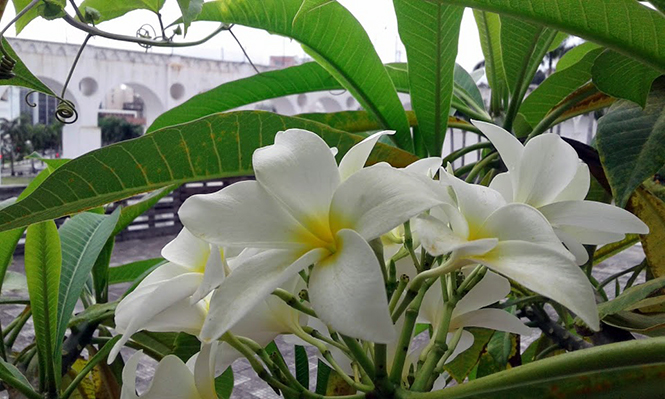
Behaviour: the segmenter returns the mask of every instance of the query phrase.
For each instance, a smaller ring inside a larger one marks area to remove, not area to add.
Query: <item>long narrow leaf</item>
[[[555,392],[557,397],[612,398],[657,398],[663,394],[662,376],[665,371],[665,338],[630,341],[600,346],[553,357],[497,373],[437,392],[410,395],[414,399],[435,399],[442,398],[451,399],[474,398],[531,398],[552,397]]]
[[[453,91],[453,77],[460,27],[463,11],[462,7],[447,5],[416,0],[394,0],[400,36],[405,46],[408,58],[411,101],[419,122],[419,130],[431,156],[440,156],[447,126],[447,122]]]
[[[54,348],[56,349],[58,296],[59,284],[62,260],[61,256],[60,241],[55,223],[51,220],[37,224],[31,225],[28,229],[25,248],[25,267],[36,338],[39,361],[40,383],[53,392],[59,380],[59,372],[56,377],[55,367]]]
[[[545,25],[595,42],[634,58],[665,73],[665,16],[659,12],[632,0],[524,0],[520,1],[508,0],[439,0],[440,2],[471,7],[487,11],[509,15],[535,23]]]
[[[188,123],[164,129],[136,139],[115,144],[86,154],[57,169],[44,183],[25,199],[0,211],[0,231],[11,229],[96,207],[117,200],[170,185],[202,180],[252,175],[251,161],[252,153],[258,148],[272,143],[277,132],[291,128],[301,128],[317,133],[330,145],[338,148],[340,157],[363,138],[307,120],[256,111],[241,111],[231,113],[217,114]],[[405,166],[417,159],[414,155],[384,144],[377,144],[370,158],[370,163],[385,161],[399,167]]]
[[[221,0],[206,3],[197,19],[243,25],[261,29],[295,39],[331,74],[337,78],[354,96],[365,109],[374,114],[384,127],[396,130],[395,141],[400,147],[413,152],[413,145],[405,113],[394,87],[367,34],[352,14],[336,1],[321,0],[248,0],[240,2],[233,0]]]
[[[60,229],[59,233],[62,247],[62,269],[60,277],[56,340],[55,353],[59,353],[63,338],[65,334],[69,320],[86,282],[90,278],[91,272],[96,260],[105,244],[112,233],[120,215],[119,207],[114,213],[108,216],[85,212],[75,216],[67,221]]]

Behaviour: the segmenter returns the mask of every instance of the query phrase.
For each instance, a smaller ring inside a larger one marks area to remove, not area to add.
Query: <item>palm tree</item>
[[[12,120],[5,118],[0,118],[0,137],[2,140],[2,147],[5,154],[9,155],[10,163],[11,176],[15,176],[14,164],[15,156],[25,147],[26,133],[25,125],[26,119],[25,115]]]

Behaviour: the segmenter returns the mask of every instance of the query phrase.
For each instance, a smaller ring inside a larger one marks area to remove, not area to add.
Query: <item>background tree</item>
[[[104,117],[99,119],[99,126],[101,129],[102,141],[102,145],[108,145],[114,143],[139,137],[143,134],[143,128],[139,125],[132,124],[124,119],[115,117]]]

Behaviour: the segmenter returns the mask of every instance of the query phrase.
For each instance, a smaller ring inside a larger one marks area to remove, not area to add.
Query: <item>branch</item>
[[[222,31],[229,30],[229,25],[223,24],[209,35],[199,40],[190,42],[176,43],[169,40],[154,40],[131,36],[121,35],[103,31],[97,28],[76,20],[76,19],[69,15],[64,15],[63,20],[68,23],[68,24],[93,36],[98,36],[114,40],[141,44],[146,46],[163,47],[170,47],[174,48],[195,46],[204,43]]]
[[[530,320],[549,338],[561,348],[570,351],[574,351],[593,347],[594,346],[573,334],[557,323],[550,319],[548,315],[543,310],[530,306],[526,307],[520,311],[520,316],[526,317]]]

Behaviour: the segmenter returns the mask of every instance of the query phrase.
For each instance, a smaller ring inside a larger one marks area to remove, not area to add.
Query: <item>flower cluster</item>
[[[431,373],[471,346],[473,337],[465,327],[481,327],[527,335],[530,331],[517,317],[499,308],[484,308],[503,299],[510,293],[509,279],[566,307],[595,330],[600,326],[592,287],[579,266],[589,259],[582,244],[604,244],[622,239],[625,233],[647,233],[647,227],[632,214],[613,206],[584,200],[589,188],[589,172],[571,147],[555,134],[544,134],[522,145],[514,136],[491,124],[475,123],[497,149],[509,171],[497,175],[488,187],[462,182],[436,158],[424,159],[402,170],[383,163],[364,167],[371,150],[384,132],[376,133],[356,145],[337,164],[333,150],[318,135],[298,129],[277,133],[274,144],[255,151],[252,159],[256,180],[236,183],[212,194],[193,196],[182,205],[179,215],[185,228],[161,253],[168,262],[155,270],[121,301],[116,312],[116,329],[124,335],[111,352],[111,362],[125,343],[139,330],[185,332],[199,337],[203,350],[186,365],[173,357],[163,358],[147,397],[178,387],[178,397],[211,398],[215,370],[222,371],[243,354],[243,342],[251,348],[262,348],[279,335],[293,334],[295,340],[318,348],[323,359],[358,390],[373,388],[347,376],[361,368],[370,377],[373,372],[363,359],[374,345],[384,345],[388,372],[406,381],[407,370],[423,367]],[[412,344],[413,324],[404,309],[415,308],[419,321],[432,325],[429,345]],[[123,398],[135,398],[133,379],[138,354],[126,365]],[[169,367],[180,372],[177,381],[161,376]]]

